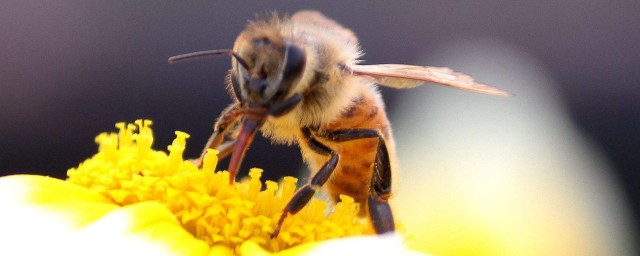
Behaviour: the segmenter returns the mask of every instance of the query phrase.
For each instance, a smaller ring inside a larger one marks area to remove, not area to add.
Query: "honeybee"
[[[429,67],[394,64],[372,65],[358,65],[362,52],[354,32],[315,11],[300,11],[289,17],[281,18],[274,14],[251,21],[235,41],[233,49],[213,50],[190,53],[169,58],[170,63],[202,57],[227,55],[232,57],[232,67],[228,72],[226,84],[234,101],[221,114],[214,126],[214,131],[197,163],[201,165],[208,148],[219,149],[221,158],[231,155],[229,166],[230,183],[234,182],[246,151],[258,129],[275,143],[299,144],[304,159],[312,172],[309,182],[298,190],[283,210],[272,237],[277,236],[286,217],[301,210],[315,193],[324,187],[335,202],[341,193],[352,197],[363,206],[361,215],[368,213],[377,234],[395,231],[395,226],[392,211],[388,203],[392,190],[392,175],[398,171],[393,136],[382,99],[376,85],[398,88],[412,88],[428,82],[481,93],[508,96],[508,92],[474,81],[470,76],[442,67]]]

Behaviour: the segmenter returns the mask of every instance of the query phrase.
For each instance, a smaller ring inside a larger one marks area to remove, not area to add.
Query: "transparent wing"
[[[346,40],[354,44],[358,44],[358,40],[354,33],[350,30],[342,26],[337,22],[325,16],[321,13],[317,11],[309,10],[303,10],[295,13],[291,18],[292,21],[299,23],[307,23],[322,27],[329,29],[335,33],[342,37]]]
[[[471,76],[451,70],[450,68],[442,67],[416,66],[399,64],[382,64],[378,65],[355,65],[349,68],[353,75],[367,76],[372,77],[378,85],[401,89],[416,87],[425,83],[432,83],[451,87],[480,93],[504,96],[511,96],[512,94],[497,88],[484,84],[475,81]]]

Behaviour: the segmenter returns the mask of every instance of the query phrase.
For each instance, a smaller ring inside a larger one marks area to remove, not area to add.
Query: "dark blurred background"
[[[169,56],[206,49],[229,48],[237,35],[255,13],[273,10],[289,14],[301,9],[317,9],[355,31],[366,53],[365,63],[401,63],[435,65],[439,63],[415,63],[416,52],[429,52],[431,46],[446,39],[464,36],[497,38],[519,47],[538,59],[550,72],[573,120],[583,134],[602,151],[616,171],[613,175],[626,195],[626,200],[636,218],[640,210],[640,163],[638,156],[640,149],[640,53],[640,1],[542,1],[513,3],[501,1],[431,2],[419,1],[397,2],[385,1],[313,2],[308,3],[279,1],[266,3],[217,2],[95,1],[4,1],[0,2],[0,171],[2,175],[21,173],[39,173],[63,178],[68,168],[73,167],[97,151],[93,139],[98,133],[114,129],[115,122],[147,118],[155,121],[156,147],[164,149],[174,137],[174,129],[191,133],[186,156],[196,157],[210,134],[216,117],[230,101],[224,89],[223,79],[230,62],[228,58],[212,59],[169,65],[166,60]],[[285,174],[294,176],[303,165],[296,147],[270,146],[268,141],[259,139],[249,152],[244,167],[262,166],[268,179],[275,179]],[[393,103],[401,98],[396,91],[383,89],[390,116],[398,115]],[[508,90],[509,84],[499,86]]]

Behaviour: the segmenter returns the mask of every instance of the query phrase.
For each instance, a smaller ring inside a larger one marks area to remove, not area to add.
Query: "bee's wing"
[[[432,83],[475,92],[503,96],[511,96],[511,94],[498,88],[487,85],[477,82],[471,77],[465,74],[457,72],[445,67],[416,66],[399,64],[382,64],[378,65],[355,65],[350,67],[351,72],[355,75],[368,76],[374,78],[376,84],[399,89],[411,88],[416,87],[425,83]]]
[[[303,10],[295,13],[291,18],[292,21],[299,23],[304,23],[313,24],[317,26],[326,28],[335,33],[347,41],[353,44],[358,44],[358,40],[354,33],[350,30],[342,26],[337,22],[325,16],[321,13],[317,11],[309,10]]]

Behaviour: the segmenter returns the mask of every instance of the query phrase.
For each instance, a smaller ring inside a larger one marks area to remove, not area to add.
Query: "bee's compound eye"
[[[304,68],[306,61],[306,55],[304,51],[299,47],[293,44],[288,44],[287,46],[285,58],[285,63],[283,71],[283,82],[294,80],[300,75]]]

